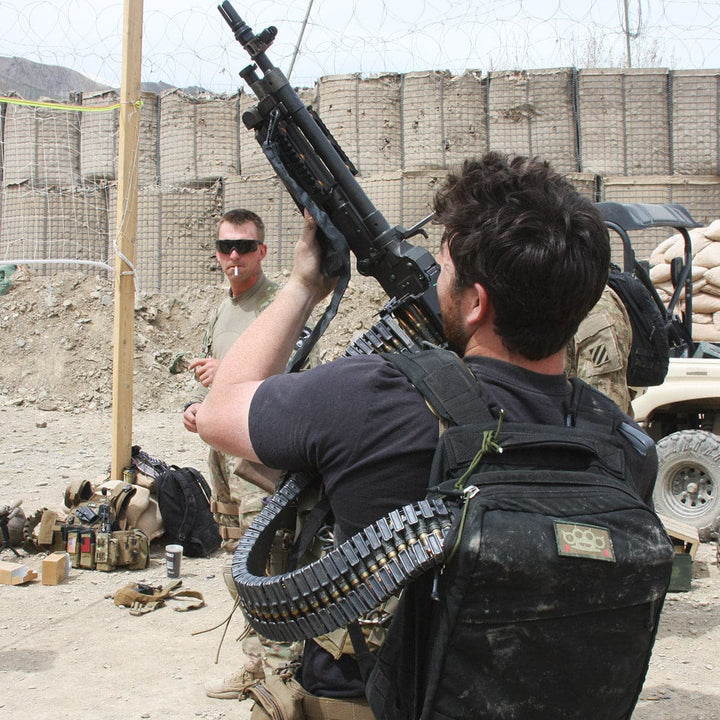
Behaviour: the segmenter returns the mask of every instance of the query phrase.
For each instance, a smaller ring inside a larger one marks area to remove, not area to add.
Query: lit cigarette
[[[237,277],[239,274],[239,268],[236,266],[234,266],[234,275]]]

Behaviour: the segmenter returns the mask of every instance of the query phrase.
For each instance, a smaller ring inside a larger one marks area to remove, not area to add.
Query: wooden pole
[[[137,171],[141,82],[143,0],[125,0],[124,11],[122,72],[120,93],[117,222],[115,272],[113,356],[112,449],[110,480],[122,480],[124,469],[130,466],[132,446],[133,371],[135,286],[134,282],[135,244],[137,225]]]

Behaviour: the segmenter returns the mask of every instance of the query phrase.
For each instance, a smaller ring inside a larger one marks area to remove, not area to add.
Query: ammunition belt
[[[270,546],[277,530],[282,525],[284,512],[313,480],[310,476],[296,475],[279,489],[259,514],[240,541],[233,558],[232,573],[241,603],[251,626],[260,634],[272,640],[285,641],[308,639],[344,626],[374,609],[427,570],[443,563],[446,556],[444,542],[453,523],[450,511],[441,499],[422,500],[393,511],[349,538],[320,559],[293,571],[269,577],[264,574]]]
[[[391,301],[379,314],[380,320],[356,339],[345,351],[345,356],[364,355],[387,352],[414,352],[420,349],[424,343],[440,346],[445,344],[444,338],[438,331],[430,318],[420,305],[412,301],[406,302]]]

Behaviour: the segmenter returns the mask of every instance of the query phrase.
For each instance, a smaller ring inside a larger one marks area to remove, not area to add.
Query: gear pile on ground
[[[720,342],[720,220],[716,220],[707,227],[691,229],[689,233],[692,243],[692,276],[693,286],[692,309],[692,337],[696,341]],[[664,241],[654,250],[649,259],[651,265],[650,276],[654,283],[662,300],[667,304],[673,294],[673,286],[671,280],[671,265],[673,258],[684,258],[685,250],[683,235],[677,234]],[[684,311],[684,299],[678,302],[677,311]]]
[[[106,276],[63,271],[48,275],[22,267],[12,274],[7,291],[0,296],[0,336],[2,340],[0,371],[0,404],[34,405],[43,409],[74,412],[110,408],[112,399],[112,352],[114,325],[114,282]],[[199,354],[203,334],[211,313],[227,291],[226,286],[202,286],[170,294],[141,294],[136,297],[134,320],[134,353],[133,409],[181,410],[195,382],[190,373],[171,374],[170,367],[180,353]],[[324,362],[341,354],[355,335],[371,326],[374,315],[388,300],[374,281],[361,278],[350,283],[337,315],[319,343],[320,357]],[[282,284],[286,278],[281,275],[273,279]]]

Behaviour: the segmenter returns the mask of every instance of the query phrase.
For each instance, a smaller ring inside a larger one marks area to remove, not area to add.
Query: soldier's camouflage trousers
[[[262,490],[256,485],[245,480],[243,476],[274,480],[279,473],[269,470],[258,464],[240,460],[211,448],[208,460],[213,495],[210,506],[218,524],[223,543],[222,547],[228,552],[223,569],[224,581],[233,599],[238,596],[232,577],[232,555],[240,538],[263,507],[263,500],[269,493]],[[260,637],[254,631],[250,631],[242,642],[242,650],[251,660],[258,659],[271,668],[299,658],[302,647],[301,643],[280,643]]]

